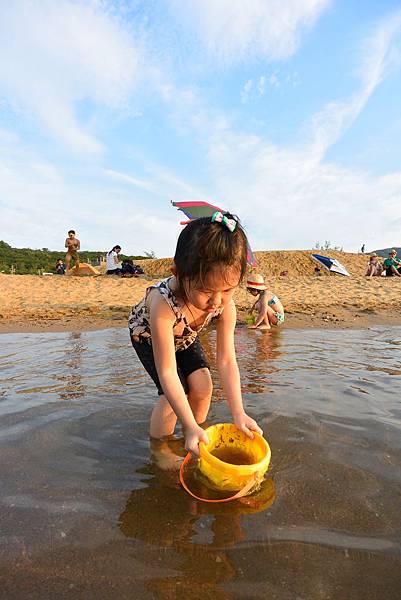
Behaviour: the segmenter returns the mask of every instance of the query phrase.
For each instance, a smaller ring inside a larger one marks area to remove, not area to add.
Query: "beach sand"
[[[299,327],[362,328],[377,324],[401,324],[401,309],[400,304],[401,278],[376,278],[368,279],[363,276],[368,257],[360,254],[328,252],[326,254],[341,261],[351,274],[350,278],[323,273],[321,277],[314,277],[313,272],[316,265],[310,258],[310,251],[276,251],[272,252],[256,252],[258,271],[264,275],[268,286],[282,301],[286,311],[285,327]],[[0,274],[0,332],[82,330],[126,326],[128,314],[132,306],[143,297],[146,287],[155,281],[170,274],[171,259],[142,260],[142,265],[146,272],[146,278],[122,278],[106,276],[94,277],[73,277]],[[247,309],[252,305],[254,299],[243,286],[235,293],[235,300],[238,310],[238,321],[243,323]],[[283,270],[289,273],[285,276],[279,276]]]

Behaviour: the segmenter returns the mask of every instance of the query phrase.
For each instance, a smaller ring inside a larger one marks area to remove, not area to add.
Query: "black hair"
[[[110,255],[109,254],[117,249],[121,250],[121,246],[117,245],[116,245],[106,254]]]
[[[236,226],[233,232],[223,223],[213,222],[210,217],[201,217],[190,222],[183,230],[178,238],[174,260],[176,270],[178,286],[178,294],[185,299],[187,295],[184,286],[185,280],[193,281],[202,283],[210,270],[219,266],[224,274],[224,267],[237,266],[241,281],[246,273],[247,263],[247,238],[238,218],[229,213],[223,213],[227,218],[236,220]]]
[[[73,233],[75,236],[75,231],[74,230],[70,230],[69,229],[68,234]]]

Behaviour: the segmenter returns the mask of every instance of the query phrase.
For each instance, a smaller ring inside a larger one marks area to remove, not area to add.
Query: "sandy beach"
[[[315,264],[310,258],[310,251],[275,251],[271,252],[257,252],[258,271],[264,275],[268,286],[283,302],[286,312],[285,327],[301,327],[362,328],[377,324],[401,324],[401,311],[400,302],[401,282],[399,278],[377,278],[367,279],[363,275],[368,257],[360,254],[328,252],[329,256],[339,259],[352,276],[345,277],[323,273],[321,277],[314,277],[313,271]],[[171,258],[141,261],[147,276],[129,279],[105,276],[95,277],[67,277],[0,274],[0,332],[83,330],[125,326],[131,306],[141,299],[147,286],[161,278],[170,275]],[[239,323],[243,323],[245,314],[253,301],[243,285],[235,294]],[[287,271],[287,275],[280,276],[281,271]]]

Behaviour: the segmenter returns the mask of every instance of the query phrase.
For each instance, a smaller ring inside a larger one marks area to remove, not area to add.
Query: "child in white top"
[[[174,258],[173,276],[148,289],[145,298],[132,309],[129,322],[132,343],[141,361],[158,388],[159,399],[153,410],[150,426],[150,437],[159,438],[173,433],[178,418],[183,428],[185,437],[185,448],[198,457],[198,445],[201,440],[208,444],[207,435],[200,425],[205,421],[209,409],[212,392],[212,382],[208,363],[198,338],[199,331],[215,317],[217,337],[216,345],[218,369],[223,388],[235,425],[249,437],[253,437],[252,431],[262,432],[256,422],[245,413],[243,406],[239,372],[234,349],[234,332],[236,321],[236,309],[232,297],[246,271],[247,247],[246,235],[238,220],[228,213],[215,212],[212,218],[204,217],[191,221],[180,234]]]
[[[253,296],[257,296],[257,299],[249,311],[251,313],[255,310],[257,310],[256,323],[248,328],[266,330],[271,329],[271,325],[281,325],[284,321],[284,308],[280,300],[272,292],[268,290],[264,282],[263,276],[258,274],[251,274],[247,280],[247,289]]]

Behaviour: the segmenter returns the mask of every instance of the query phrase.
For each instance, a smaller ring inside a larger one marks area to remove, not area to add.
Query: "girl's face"
[[[240,274],[237,268],[227,267],[223,276],[220,268],[214,268],[209,272],[202,283],[185,282],[185,286],[188,303],[200,310],[207,312],[212,312],[229,304],[240,281]]]
[[[255,289],[256,288],[247,287],[247,291],[251,293],[254,297],[255,296],[259,295],[259,290]]]

